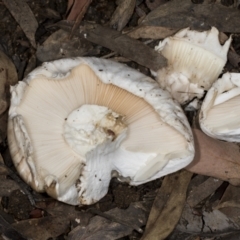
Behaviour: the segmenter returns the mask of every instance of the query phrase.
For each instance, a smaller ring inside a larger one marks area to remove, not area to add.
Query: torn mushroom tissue
[[[126,126],[123,121],[122,122],[123,117],[104,106],[90,105],[82,105],[81,107],[75,110],[68,116],[64,125],[64,136],[66,140],[70,147],[76,151],[80,156],[85,157],[86,153],[94,149],[97,145],[102,144],[109,140],[113,140],[125,130],[126,132]]]

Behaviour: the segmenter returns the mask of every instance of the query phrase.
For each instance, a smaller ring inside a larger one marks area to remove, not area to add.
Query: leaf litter
[[[226,34],[233,34],[233,45],[228,55],[228,62],[224,71],[239,71],[240,37],[238,0],[232,3],[224,1],[170,1],[123,1],[104,0],[98,1],[57,0],[49,1],[34,0],[30,1],[3,0],[0,12],[1,17],[0,64],[1,70],[0,100],[1,116],[1,142],[0,177],[0,231],[2,237],[10,239],[102,239],[170,239],[238,239],[240,235],[240,224],[239,220],[240,208],[239,196],[240,176],[239,162],[240,156],[238,145],[212,139],[203,134],[199,129],[193,128],[196,146],[196,155],[193,163],[184,170],[138,187],[130,187],[113,179],[107,195],[93,206],[75,207],[58,202],[43,194],[35,193],[20,180],[7,153],[6,133],[7,111],[9,104],[9,86],[15,83],[42,62],[65,57],[83,56],[112,57],[118,61],[122,61],[146,74],[150,73],[149,68],[155,70],[167,64],[165,59],[153,51],[153,46],[160,40],[173,34],[180,29],[186,27],[197,29],[206,29],[213,25]]]

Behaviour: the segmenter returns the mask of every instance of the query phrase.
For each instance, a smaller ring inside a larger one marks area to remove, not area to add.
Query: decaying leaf
[[[37,55],[38,60],[45,62],[63,58],[72,57],[77,57],[86,55],[89,51],[93,49],[92,45],[87,41],[84,39],[80,39],[76,37],[69,39],[69,33],[65,31],[61,30],[58,30],[48,37],[44,43],[42,45],[38,46],[36,55]]]
[[[35,33],[38,27],[38,24],[36,19],[33,13],[29,7],[25,0],[20,0],[22,1],[16,0],[3,0],[3,2],[13,16],[20,26],[33,47],[36,48],[35,35]]]
[[[166,66],[167,61],[163,56],[141,42],[131,38],[128,36],[119,32],[103,26],[96,24],[87,23],[81,27],[81,32],[76,32],[75,35],[81,38],[84,38],[89,41],[112,50],[131,60],[136,62],[141,65],[156,71],[160,68]],[[72,24],[65,21],[63,21],[55,25],[66,31],[71,32]]]
[[[236,33],[240,33],[240,25],[238,24],[240,20],[239,10],[234,8],[229,8],[213,1],[205,1],[201,4],[193,4],[191,0],[185,1],[181,1],[180,5],[178,0],[172,0],[160,6],[154,10],[149,13],[143,21],[142,24],[145,25],[159,26],[178,29],[182,29],[188,27],[192,29],[201,30],[208,30],[211,26],[215,26],[219,31]]]
[[[29,239],[40,240],[46,239],[55,238],[64,233],[68,231],[69,227],[69,220],[64,217],[55,217],[47,216],[49,217],[44,217],[42,218],[25,220],[12,224],[12,227],[25,236]]]
[[[146,4],[149,9],[152,10],[153,10],[159,6],[167,2],[169,0],[153,0],[155,1],[150,0],[146,0]]]
[[[203,210],[202,214],[198,215],[194,214],[194,212],[192,208],[186,204],[184,209],[180,220],[176,228],[176,229],[181,231],[182,232],[186,232],[198,234],[201,236],[213,236],[211,237],[217,236],[222,233],[226,234],[227,232],[239,230],[239,226],[232,220],[228,218],[225,214],[220,211],[216,209],[215,209],[211,211],[207,211]]]
[[[13,191],[19,189],[19,187],[17,183],[13,180],[9,179],[7,179],[7,177],[3,175],[0,175],[1,188],[0,189],[0,197],[5,196],[10,196]]]
[[[240,227],[240,221],[239,217],[240,213],[240,191],[239,187],[234,187],[236,186],[229,185],[224,193],[224,194],[216,208],[217,209],[227,216],[230,219],[234,222]]]
[[[9,101],[10,94],[9,91],[9,85],[13,85],[17,83],[18,79],[16,69],[14,65],[7,55],[0,51],[0,114],[2,114],[6,109],[8,105]]]
[[[154,240],[152,239],[164,240],[173,230],[177,224],[181,216],[184,205],[186,198],[186,194],[189,183],[191,179],[192,175],[191,173],[184,170],[177,172],[167,176],[164,179],[161,187],[158,192],[157,196],[152,207],[144,235],[142,240]]]
[[[77,224],[83,227],[87,226],[88,223],[90,218],[92,217],[92,214],[87,212],[81,211],[78,210],[71,206],[58,201],[52,200],[52,202],[51,202],[44,207],[43,208],[47,213],[54,217],[63,217],[66,219],[67,219],[73,223]]]
[[[203,213],[204,225],[203,231],[206,232],[223,232],[227,230],[235,230],[239,228],[236,224],[232,221],[224,214],[220,211],[215,209],[211,212],[208,212],[206,211]]]
[[[141,26],[139,27],[138,27],[134,30],[130,31],[127,35],[133,38],[137,39],[142,38],[159,39],[163,39],[172,35],[176,33],[178,30],[170,28],[158,26]]]
[[[236,186],[240,186],[240,155],[239,148],[236,144],[227,142],[220,141],[209,137],[199,130],[197,129],[193,129],[194,138],[195,142],[195,151],[196,149],[195,157],[193,161],[190,165],[185,168],[194,173],[210,176],[221,179],[222,180],[227,181]]]
[[[27,238],[13,228],[2,216],[2,214],[0,214],[0,239],[3,240],[10,239],[27,240]]]
[[[69,0],[68,3],[68,7],[67,11],[68,13],[67,20],[72,21],[76,21],[79,16],[81,15],[81,19],[83,17],[86,12],[87,8],[91,2],[91,0]]]
[[[236,51],[230,50],[228,53],[228,59],[231,64],[235,67],[239,67],[240,65],[240,55],[235,52]]]
[[[75,1],[70,0],[68,3],[68,10],[70,10],[70,12],[67,18],[67,20],[71,21],[75,21],[71,31],[70,38],[72,37],[79,26],[89,6],[92,1],[93,0],[73,0]]]
[[[202,214],[194,214],[194,212],[192,208],[187,204],[185,204],[181,217],[176,227],[176,229],[182,232],[188,232],[201,233],[201,231],[203,227]]]
[[[188,206],[194,207],[200,202],[214,192],[223,182],[221,180],[209,177],[208,179],[198,186],[193,188],[189,194],[188,198],[187,199],[187,203],[190,205]]]
[[[16,69],[14,65],[10,59],[1,51],[0,52],[0,142],[4,141],[6,137],[7,133],[7,119],[8,115],[7,110],[9,103],[10,95],[9,86],[12,85],[16,84],[18,80]]]
[[[126,25],[131,17],[134,11],[136,4],[136,0],[120,0],[118,6],[115,11],[110,21],[109,25],[118,31],[121,31]]]
[[[79,226],[72,230],[69,234],[69,240],[81,240],[90,239],[88,240],[99,239],[110,240],[117,239],[129,235],[133,230],[133,225],[140,227],[146,224],[147,217],[147,213],[149,209],[146,205],[140,202],[136,202],[131,204],[128,209],[125,210],[116,208],[110,210],[110,211],[105,212],[109,215],[113,216],[118,219],[120,219],[129,225],[129,226],[121,224],[117,222],[112,222],[102,217],[98,216],[93,217],[90,221],[87,227],[83,227]]]

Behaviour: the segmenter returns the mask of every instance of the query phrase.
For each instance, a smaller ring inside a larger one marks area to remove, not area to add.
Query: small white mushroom
[[[15,165],[22,178],[36,190],[41,192],[46,191],[50,196],[69,204],[91,204],[102,198],[107,192],[111,177],[117,175],[122,179],[127,181],[132,185],[137,185],[147,182],[178,170],[186,166],[192,161],[194,154],[194,145],[191,131],[185,116],[180,106],[172,100],[170,94],[160,89],[155,81],[137,71],[118,63],[96,58],[77,58],[73,59],[64,59],[46,63],[29,74],[26,78],[11,89],[11,105],[9,113],[8,138],[10,151]]]
[[[202,104],[199,116],[199,120],[201,128],[206,134],[214,138],[215,138],[232,142],[240,142],[240,84],[240,73],[225,73],[221,78],[217,80],[209,90]]]
[[[214,26],[209,31],[199,32],[187,28],[180,31],[173,36],[165,39],[154,49],[159,52],[168,59],[168,66],[159,70],[157,73],[157,80],[163,89],[167,89],[180,104],[184,104],[193,99],[195,97],[200,98],[204,95],[204,90],[208,90],[220,74],[227,60],[227,54],[231,41],[231,37],[226,41],[224,45],[221,45],[218,38],[219,32]]]

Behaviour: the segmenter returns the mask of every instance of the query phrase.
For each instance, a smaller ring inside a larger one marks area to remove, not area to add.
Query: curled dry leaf
[[[17,1],[19,0],[3,0],[3,2],[13,16],[20,26],[33,47],[36,48],[35,35],[35,33],[38,27],[38,23],[33,13],[28,5],[25,0]]]
[[[240,174],[239,176],[240,168],[240,155],[239,148],[236,144],[220,141],[209,137],[199,130],[194,128],[193,131],[195,142],[195,148],[196,152],[195,157],[192,163],[185,168],[194,173],[215,177],[225,181],[229,181],[232,185],[240,186]]]

